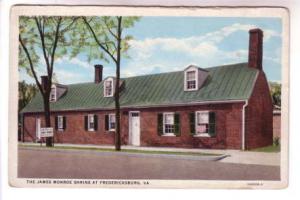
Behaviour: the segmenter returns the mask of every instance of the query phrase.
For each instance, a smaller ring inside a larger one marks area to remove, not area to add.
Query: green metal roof
[[[197,91],[184,91],[184,71],[138,76],[134,77],[124,78],[125,85],[120,94],[120,103],[121,107],[155,106],[159,106],[175,104],[183,104],[207,101],[245,100],[249,98],[253,89],[255,78],[258,70],[248,67],[247,63],[236,64],[207,68],[209,75],[203,86]],[[57,101],[50,104],[52,111],[91,109],[114,109],[114,101],[113,97],[103,97],[103,80],[100,84],[90,83],[70,84],[66,93]],[[37,94],[33,99],[22,111],[23,113],[30,112],[39,112],[43,110],[43,103],[41,95]]]

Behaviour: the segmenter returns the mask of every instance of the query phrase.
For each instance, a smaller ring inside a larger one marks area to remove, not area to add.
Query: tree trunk
[[[121,27],[122,17],[117,17],[118,21],[118,25],[117,42],[117,53],[116,72],[116,76],[115,95],[115,112],[116,120],[115,145],[115,149],[116,151],[120,151],[121,149],[121,134],[120,117],[120,113],[119,92],[120,74],[121,50]]]
[[[51,119],[50,110],[49,97],[47,99],[47,96],[49,96],[50,95],[46,95],[46,96],[44,99],[44,109],[45,125],[47,127],[51,127]],[[53,145],[53,137],[47,137],[46,140],[46,146],[48,147],[52,147]]]

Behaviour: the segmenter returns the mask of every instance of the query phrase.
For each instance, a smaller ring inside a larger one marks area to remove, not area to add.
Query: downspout
[[[243,105],[242,114],[242,149],[244,152],[245,148],[245,110],[248,105],[248,100],[245,100],[245,104]]]

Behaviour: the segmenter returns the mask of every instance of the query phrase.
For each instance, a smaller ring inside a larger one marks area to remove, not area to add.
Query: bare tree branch
[[[44,35],[44,31],[43,33],[44,28],[42,26],[41,28],[41,23],[43,22],[39,21],[37,17],[35,17],[35,21],[38,28],[39,35],[41,40],[43,53],[44,58],[47,66],[47,71],[49,75],[50,71],[50,64],[47,56],[45,42]]]
[[[105,51],[112,59],[116,64],[117,62],[117,60],[116,59],[110,51],[109,53],[109,51],[104,45],[100,43],[94,31],[89,23],[86,19],[85,17],[82,17],[85,23],[88,27],[92,34],[96,42],[99,46],[99,47]]]
[[[50,68],[51,70],[49,75],[50,83],[51,83],[53,71],[53,66],[55,57],[55,53],[57,46],[59,35],[59,31],[62,19],[62,17],[59,17],[58,23],[56,29],[54,44],[52,51],[51,58]],[[48,84],[50,85],[52,84]]]
[[[44,96],[46,94],[44,94],[42,86],[38,80],[38,78],[34,69],[32,60],[29,53],[27,48],[23,42],[21,35],[19,33],[19,41],[24,51],[29,62],[29,65],[33,75],[36,83],[39,88],[39,91],[40,89],[42,95]]]
[[[104,22],[107,28],[107,29],[114,38],[117,39],[117,35],[114,33],[112,31],[108,25],[106,20],[104,18]]]

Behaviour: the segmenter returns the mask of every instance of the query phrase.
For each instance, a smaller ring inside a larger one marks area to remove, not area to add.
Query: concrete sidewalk
[[[230,163],[247,164],[263,165],[274,166],[280,166],[280,152],[276,153],[254,152],[249,151],[231,150],[208,149],[187,149],[183,148],[161,147],[152,147],[122,146],[121,149],[132,149],[150,151],[163,151],[186,152],[191,152],[206,153],[217,154],[228,155],[227,157],[219,161],[220,162]],[[99,148],[114,149],[114,145],[92,145],[70,144],[61,144],[57,143],[53,145],[58,147],[61,146],[71,147],[92,148]],[[40,146],[40,143],[18,143],[24,145],[29,145]],[[45,144],[42,145],[45,146]]]

